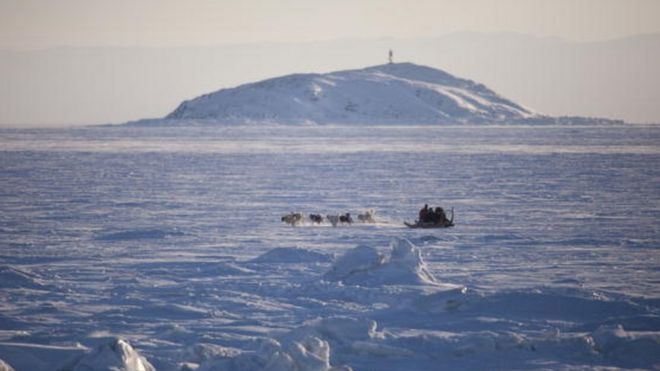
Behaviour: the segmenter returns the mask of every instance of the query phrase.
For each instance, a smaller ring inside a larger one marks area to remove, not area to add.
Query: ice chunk
[[[376,327],[377,329],[377,323],[373,320],[348,317],[332,317],[319,320],[313,324],[314,328],[325,337],[342,341],[349,340],[365,340],[373,338],[377,336]]]
[[[77,371],[99,371],[103,370],[124,371],[155,371],[155,368],[142,356],[135,350],[131,346],[127,341],[120,339],[114,339],[108,343],[101,345],[89,353],[82,356],[73,362],[70,367],[65,367],[64,370]]]
[[[660,354],[660,333],[656,332],[628,332],[619,324],[615,325],[604,325],[595,330],[591,335],[594,341],[595,350],[607,358],[623,363],[632,367],[651,368],[657,367],[658,363],[658,354]]]
[[[331,281],[342,281],[351,277],[365,273],[382,266],[385,261],[385,256],[376,249],[368,246],[359,246],[350,250],[349,250],[342,256],[341,256],[333,266],[330,271],[325,274],[324,279]]]
[[[239,371],[246,370],[294,371],[302,370],[317,371],[328,371],[351,370],[348,366],[336,367],[330,365],[330,346],[328,342],[317,337],[309,336],[302,339],[292,340],[282,343],[274,339],[265,339],[257,351],[252,353],[245,353],[233,358],[224,358],[212,360],[201,365],[198,371]]]
[[[204,343],[198,343],[188,349],[188,354],[195,362],[199,363],[208,360],[216,358],[226,358],[233,357],[239,354],[238,350],[231,348],[224,347],[219,345]]]
[[[607,352],[611,350],[626,340],[629,336],[620,324],[614,326],[601,326],[593,332],[592,337],[596,343],[597,349],[602,352]]]
[[[333,266],[330,271],[324,275],[324,279],[330,281],[340,281],[346,284],[371,286],[384,285],[395,285],[436,284],[436,280],[428,270],[421,256],[421,250],[406,239],[397,239],[392,242],[388,249],[382,252],[373,247],[359,246],[346,252]]]
[[[336,367],[330,364],[331,350],[331,343],[340,347],[339,352],[353,348],[356,343],[377,339],[382,337],[376,330],[376,322],[371,320],[348,317],[331,317],[311,321],[275,339],[269,338],[263,340],[258,350],[254,352],[248,352],[235,356],[227,354],[216,356],[206,362],[202,363],[198,371],[276,370],[280,371],[299,370],[331,371],[352,370],[347,366]]]
[[[13,368],[1,359],[0,360],[0,371],[14,371],[14,368]]]

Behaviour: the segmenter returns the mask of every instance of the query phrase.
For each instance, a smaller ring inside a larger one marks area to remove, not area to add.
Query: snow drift
[[[441,70],[409,63],[396,63],[369,67],[362,69],[333,72],[324,74],[294,74],[221,90],[182,102],[166,119],[171,120],[200,120],[221,122],[312,123],[418,124],[427,123],[492,123],[545,118],[530,110],[503,97],[481,84],[454,76]]]
[[[346,284],[372,286],[393,284],[412,285],[420,285],[435,284],[436,280],[427,269],[426,265],[423,260],[419,248],[406,239],[396,239],[390,244],[389,248],[383,251],[367,246],[359,246],[346,252],[343,256],[338,259],[329,272],[324,275],[324,279],[328,281],[340,281]]]

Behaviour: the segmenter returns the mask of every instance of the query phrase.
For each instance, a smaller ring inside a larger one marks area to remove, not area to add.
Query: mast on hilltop
[[[389,64],[392,64],[393,62],[393,52],[391,48],[389,51],[389,55],[388,60],[389,58]]]

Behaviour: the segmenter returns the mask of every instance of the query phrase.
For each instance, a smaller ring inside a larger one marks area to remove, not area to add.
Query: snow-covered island
[[[392,124],[397,125],[418,124],[574,124],[621,123],[621,121],[598,118],[572,117],[553,117],[541,114],[505,98],[482,84],[454,76],[442,70],[410,63],[391,63],[359,69],[317,74],[293,74],[220,90],[183,102],[172,112],[163,118],[137,121],[130,123],[140,125],[175,124],[234,124],[257,123],[286,124]]]

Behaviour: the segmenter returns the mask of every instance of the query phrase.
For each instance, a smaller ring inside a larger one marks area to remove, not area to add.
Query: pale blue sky
[[[660,1],[656,0],[319,0],[276,0],[270,1],[238,0],[0,0],[0,49],[29,49],[60,46],[180,46],[248,43],[258,41],[292,42],[350,38],[376,38],[380,37],[411,38],[437,36],[458,31],[496,32],[511,31],[540,36],[555,36],[575,41],[588,41],[609,39],[644,33],[660,32]]]
[[[270,0],[0,0],[0,126],[26,126],[77,125],[125,121],[166,115],[182,101],[214,90],[290,73],[331,71],[385,63],[387,50],[394,48],[396,61],[409,61],[445,70],[456,75],[481,82],[510,99],[547,114],[601,116],[640,122],[660,122],[660,65],[660,0]],[[651,33],[647,36],[600,42]]]

